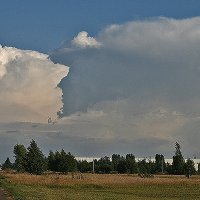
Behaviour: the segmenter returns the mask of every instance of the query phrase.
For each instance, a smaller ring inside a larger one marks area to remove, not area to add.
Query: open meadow
[[[100,200],[112,199],[143,200],[150,199],[148,200],[167,199],[174,200],[181,199],[185,199],[189,200],[200,199],[200,176],[194,176],[190,179],[188,179],[183,176],[171,176],[163,175],[155,176],[152,178],[141,178],[136,175],[102,174],[71,174],[65,175],[53,174],[49,174],[38,176],[25,174],[3,173],[0,180],[1,186],[9,191],[13,195],[16,200],[82,200],[87,200],[91,199]]]

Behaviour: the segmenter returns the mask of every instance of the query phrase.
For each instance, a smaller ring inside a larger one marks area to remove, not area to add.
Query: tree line
[[[48,156],[46,158],[34,140],[32,140],[29,147],[26,149],[22,144],[16,144],[13,151],[15,159],[13,164],[8,157],[2,165],[2,169],[12,169],[18,172],[26,172],[39,175],[46,171],[59,172],[63,173],[74,172],[79,172],[83,173],[87,172],[104,173],[125,173],[136,174],[136,173],[142,177],[147,177],[152,175],[161,173],[164,174],[170,174],[181,175],[185,174],[188,178],[194,174],[200,174],[200,164],[198,164],[198,170],[195,169],[194,161],[188,158],[185,163],[185,161],[182,154],[180,145],[177,142],[175,145],[175,153],[172,164],[165,162],[165,157],[161,154],[155,154],[155,161],[148,160],[144,159],[136,161],[134,154],[127,154],[126,156],[122,156],[118,154],[113,154],[111,160],[108,156],[103,157],[98,160],[96,159],[91,162],[84,160],[80,161],[75,159],[75,156],[70,153],[66,153],[63,149],[59,152],[59,151],[54,152],[50,151]]]

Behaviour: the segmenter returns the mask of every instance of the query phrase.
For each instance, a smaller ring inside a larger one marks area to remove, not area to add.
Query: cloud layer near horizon
[[[60,83],[62,78],[66,76],[68,72],[68,67],[60,64],[55,64],[49,59],[47,55],[35,51],[27,50],[21,50],[16,48],[10,47],[4,47],[0,46],[0,109],[1,113],[0,117],[0,121],[11,122],[16,121],[43,122],[47,121],[48,116],[50,116],[54,119],[57,118],[57,112],[61,111],[63,106],[62,99],[62,93],[61,89],[56,86]]]

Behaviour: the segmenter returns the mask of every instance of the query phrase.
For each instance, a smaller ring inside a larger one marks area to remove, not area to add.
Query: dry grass
[[[24,174],[4,173],[4,176],[7,177],[8,181],[15,183],[26,184],[31,185],[29,184],[46,185],[63,185],[86,184],[109,185],[119,185],[142,184],[182,184],[186,183],[195,184],[200,184],[200,176],[192,176],[192,178],[188,180],[185,176],[159,175],[155,176],[152,178],[141,178],[136,175],[118,174],[84,174],[76,173],[64,175],[58,174],[47,174],[39,176],[36,175]]]
[[[56,174],[47,174],[40,176],[25,174],[4,173],[3,175],[7,179],[2,183],[5,183],[7,189],[10,189],[14,195],[16,200],[69,200],[87,200],[91,199],[102,200],[114,200],[118,199],[125,200],[164,200],[172,200],[185,199],[189,200],[200,199],[200,176],[194,176],[190,179],[188,179],[184,176],[172,176],[160,175],[153,178],[141,178],[136,175],[104,174],[70,174],[66,175]]]

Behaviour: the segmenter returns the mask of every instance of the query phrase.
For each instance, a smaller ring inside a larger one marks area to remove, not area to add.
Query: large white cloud
[[[52,117],[53,119],[57,118],[57,112],[61,111],[63,106],[62,99],[62,90],[57,87],[61,80],[63,78],[67,75],[68,71],[68,67],[59,64],[55,64],[49,59],[47,55],[35,51],[25,50],[21,50],[16,48],[10,47],[4,47],[0,46],[0,109],[1,113],[0,117],[0,121],[20,121],[43,122],[47,121],[48,116]]]

